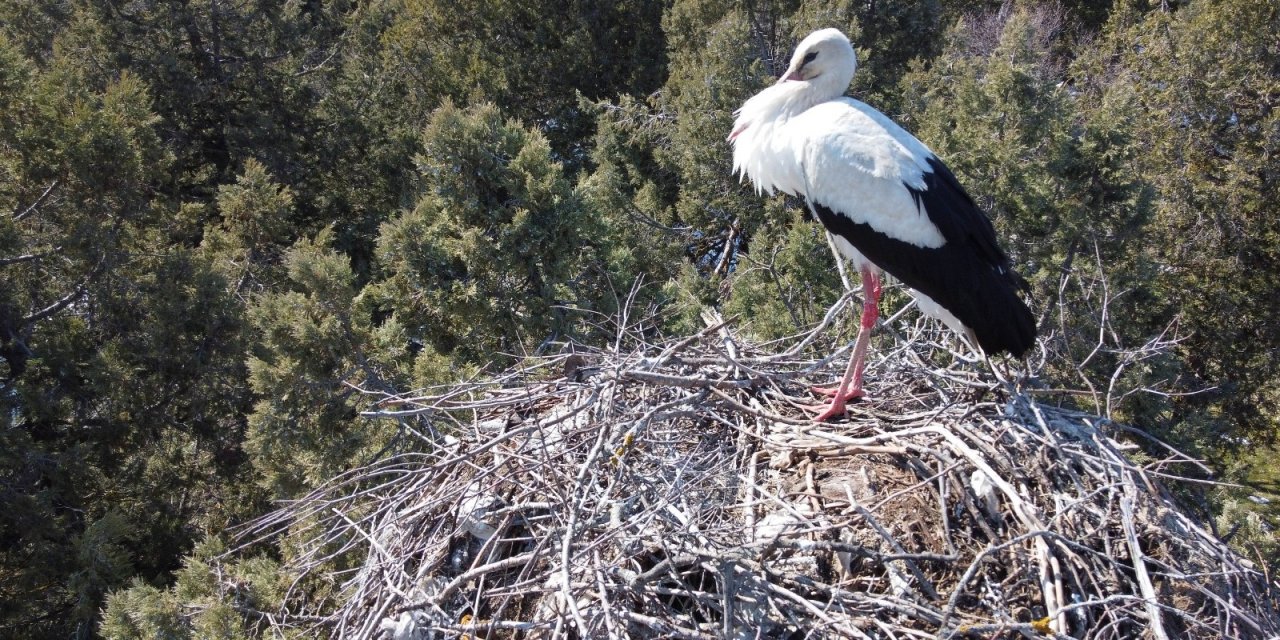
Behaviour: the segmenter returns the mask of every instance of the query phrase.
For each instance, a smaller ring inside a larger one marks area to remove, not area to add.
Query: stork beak
[[[749,123],[742,123],[735,127],[727,139],[728,142],[734,142],[737,137],[749,126]]]
[[[800,69],[788,69],[787,73],[778,80],[777,84],[781,84],[790,81],[803,81],[804,79]]]

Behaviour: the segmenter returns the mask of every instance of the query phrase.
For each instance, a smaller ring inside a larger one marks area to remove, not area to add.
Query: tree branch
[[[20,221],[36,211],[39,206],[52,192],[59,182],[58,180],[54,180],[34,202],[21,212],[14,212],[13,217],[14,221]]]
[[[105,264],[105,259],[101,259],[95,267],[75,289],[70,293],[46,307],[23,318],[21,324],[29,325],[47,318],[67,307],[84,293],[89,282],[101,271]]]

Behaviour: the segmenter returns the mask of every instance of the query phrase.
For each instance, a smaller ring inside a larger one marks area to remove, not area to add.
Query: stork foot
[[[824,405],[814,408],[821,408],[825,407],[825,409],[815,415],[813,419],[815,423],[821,423],[833,418],[841,416],[845,414],[847,409],[845,400],[834,400],[828,405]]]
[[[848,401],[864,397],[866,393],[861,389],[853,389],[842,395],[836,390],[825,391],[815,387],[813,391],[832,396],[831,403],[814,407],[818,412],[814,418],[815,422],[824,422],[830,419],[844,415],[847,410]]]

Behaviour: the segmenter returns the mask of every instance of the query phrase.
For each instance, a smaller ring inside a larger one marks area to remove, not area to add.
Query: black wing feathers
[[[927,248],[891,238],[865,223],[858,223],[818,202],[811,203],[819,219],[829,231],[844,238],[873,263],[907,285],[933,299],[971,329],[983,350],[991,354],[1005,351],[1020,357],[1033,345],[1036,332],[1034,317],[1016,292],[1027,289],[1027,283],[1012,270],[1009,260],[998,245],[992,224],[959,184],[954,175],[936,158],[930,158],[929,164],[933,171],[924,175],[925,189],[919,190],[908,187],[917,207],[922,207],[946,240],[941,248]]]
[[[924,174],[925,190],[917,190],[907,186],[918,207],[923,207],[931,222],[938,227],[947,242],[971,243],[981,256],[992,264],[1011,272],[1009,259],[998,244],[993,226],[989,218],[976,204],[960,184],[952,172],[937,157],[930,157],[927,162],[932,172]],[[1015,275],[1021,288],[1026,289],[1026,282]]]

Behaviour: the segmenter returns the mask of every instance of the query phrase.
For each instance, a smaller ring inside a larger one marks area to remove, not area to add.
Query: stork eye
[[[811,51],[804,56],[802,64],[806,64],[812,62],[817,57],[818,53],[817,51]]]

